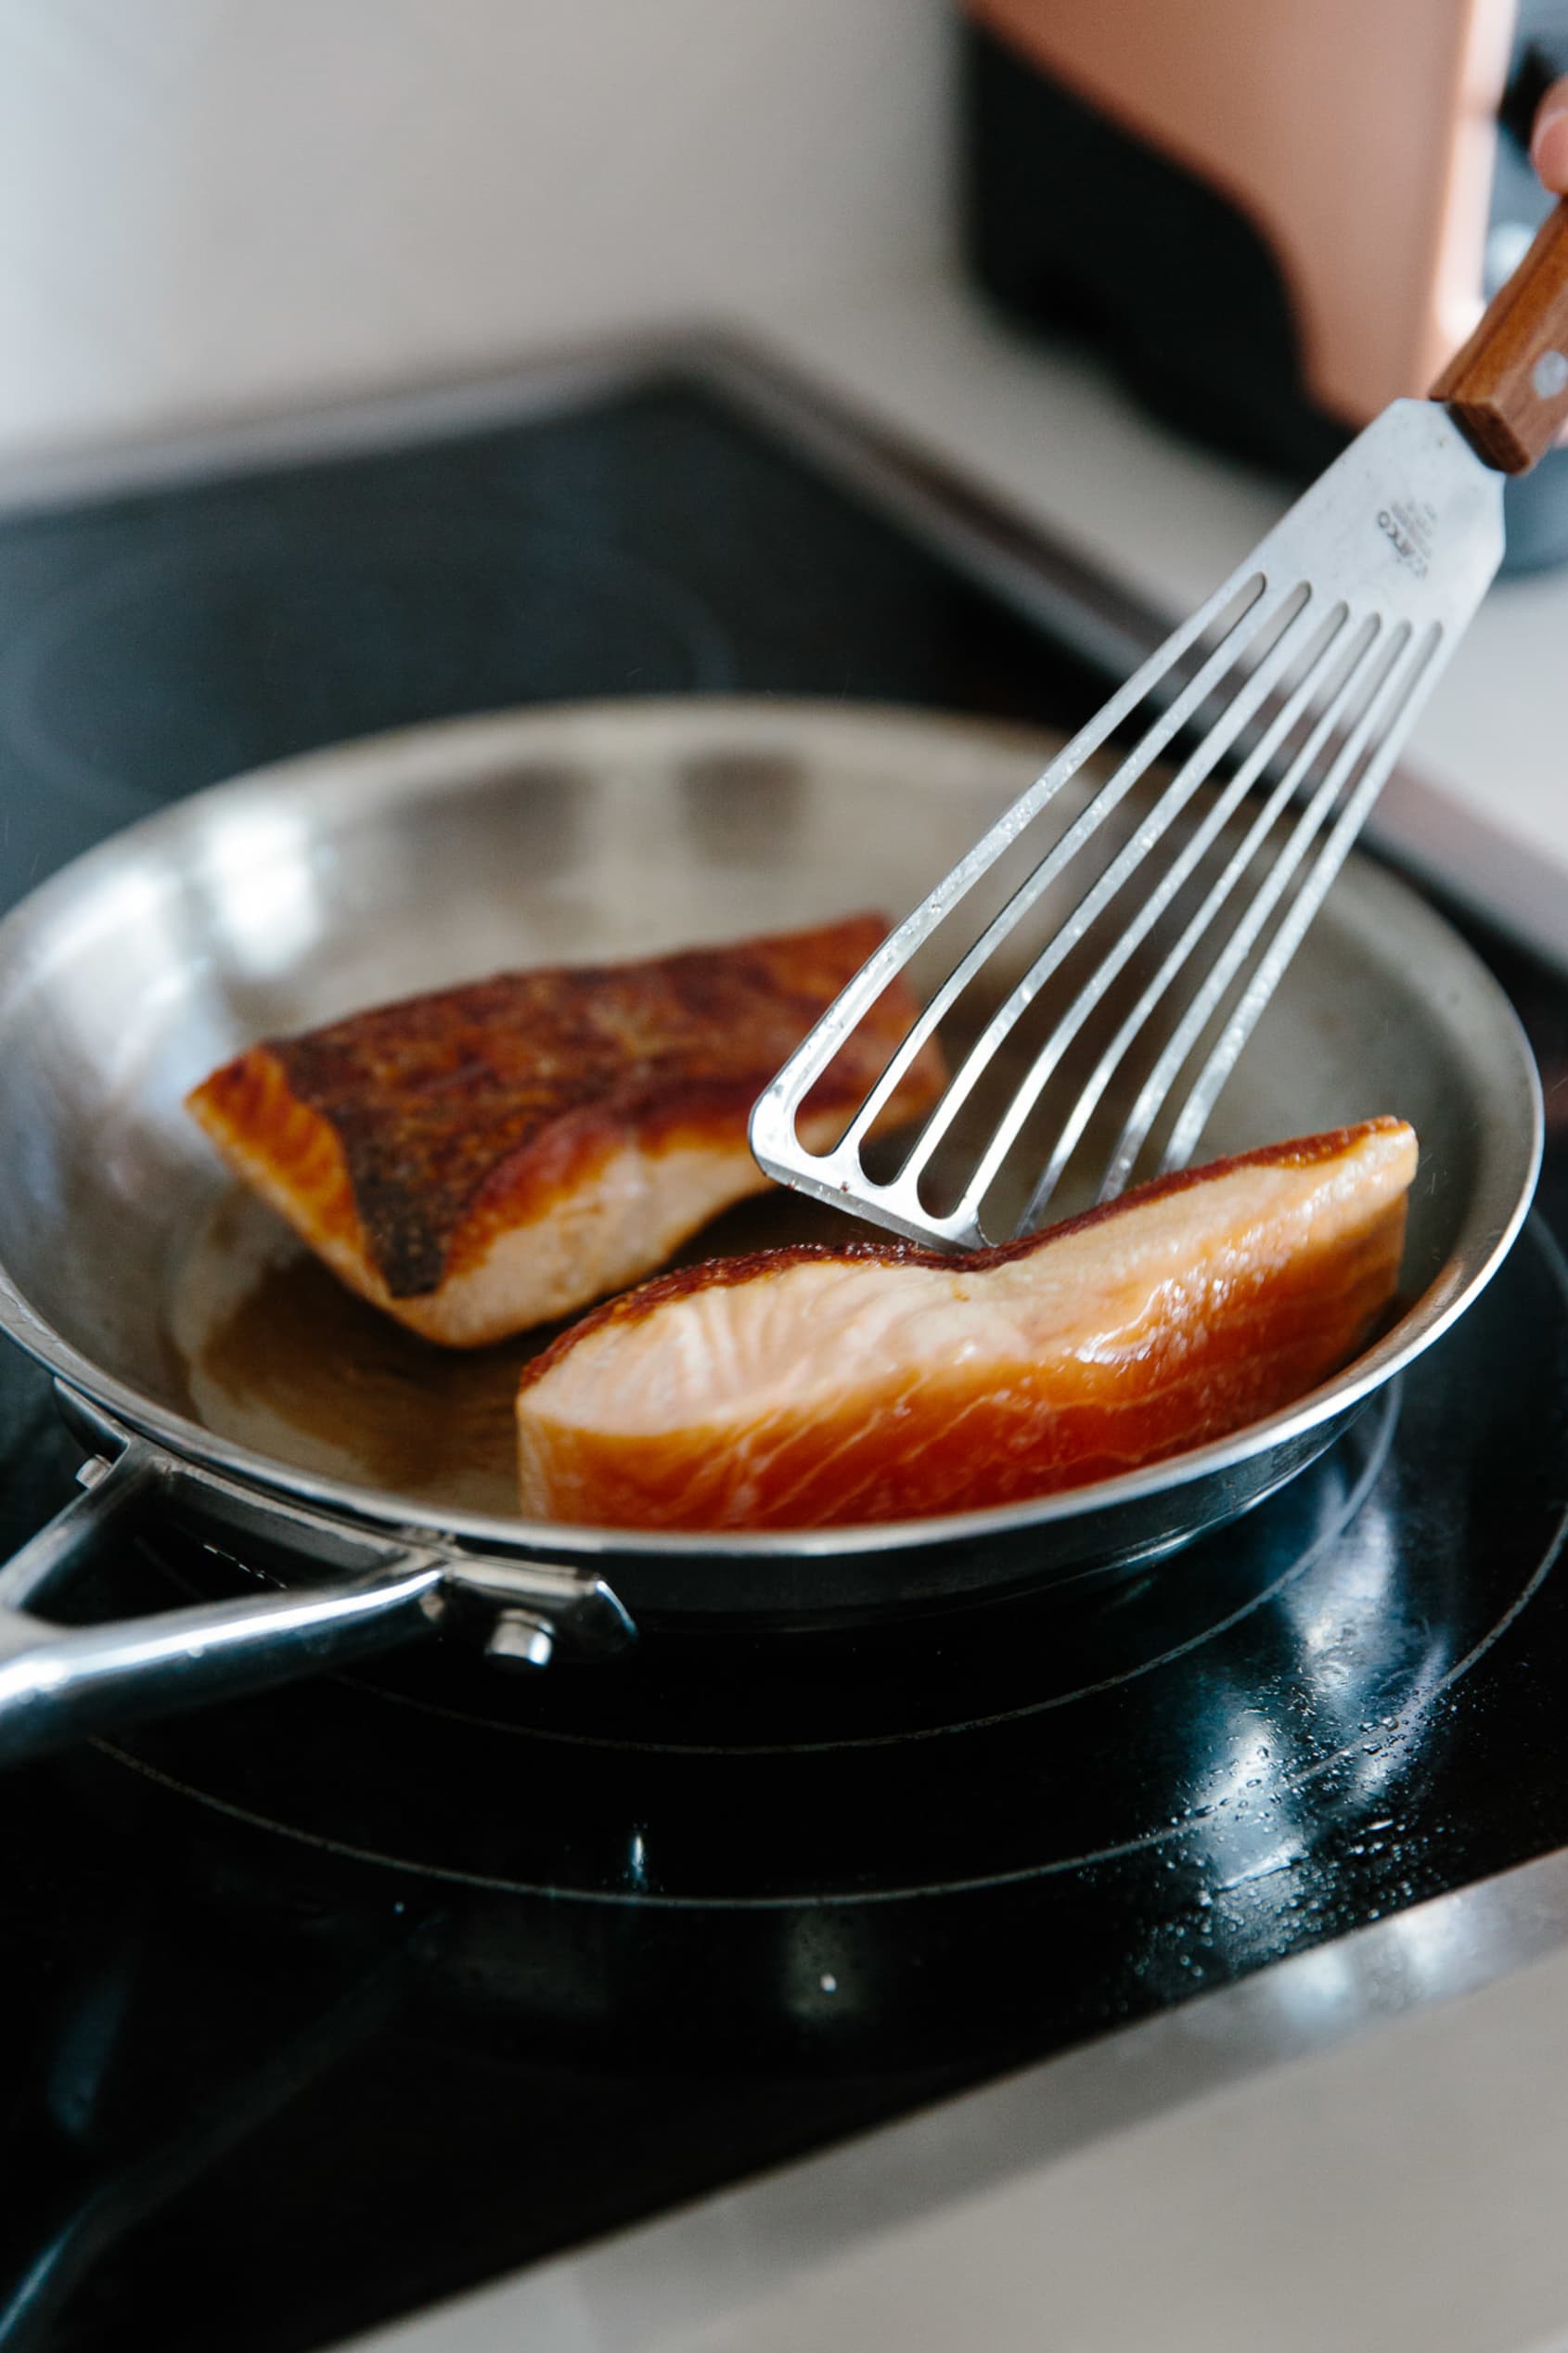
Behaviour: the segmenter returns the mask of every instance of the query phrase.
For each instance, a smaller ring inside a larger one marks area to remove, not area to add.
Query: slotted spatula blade
[[[952,1250],[1002,1239],[981,1223],[988,1194],[1064,1054],[1140,946],[1234,820],[1244,840],[1185,925],[1061,1119],[1014,1231],[1038,1224],[1062,1169],[1134,1045],[1160,1020],[1163,1045],[1138,1089],[1102,1168],[1100,1199],[1122,1189],[1163,1110],[1176,1108],[1160,1166],[1177,1167],[1191,1154],[1214,1100],[1355,839],[1414,720],[1495,575],[1503,552],[1502,476],[1535,463],[1568,413],[1568,206],[1558,209],[1430,400],[1396,401],[1353,443],[1220,588],[1115,695],[868,962],[757,1101],[750,1127],[752,1152],[767,1175],[919,1241]],[[1058,793],[1112,737],[1127,749],[959,957],[835,1147],[808,1153],[796,1132],[801,1106],[869,1008],[1004,856],[1014,860]],[[921,1048],[1047,893],[1066,889],[1071,907],[986,1021],[901,1166],[872,1176],[862,1150],[893,1090]],[[927,1180],[933,1160],[1038,994],[1086,939],[1105,950],[1019,1079],[954,1198],[933,1203]],[[1124,846],[1080,888],[1089,843],[1155,763],[1179,753],[1179,765]],[[1150,880],[1151,855],[1199,791],[1227,779],[1174,859]]]

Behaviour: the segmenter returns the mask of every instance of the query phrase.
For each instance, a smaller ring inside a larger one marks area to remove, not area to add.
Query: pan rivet
[[[503,1665],[542,1667],[548,1665],[554,1649],[554,1631],[546,1621],[529,1612],[509,1608],[499,1613],[486,1642],[486,1654]]]

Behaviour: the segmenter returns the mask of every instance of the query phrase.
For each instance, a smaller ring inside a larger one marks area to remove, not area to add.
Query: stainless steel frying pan
[[[623,955],[803,923],[869,904],[899,914],[1034,775],[1054,745],[1022,730],[865,708],[707,700],[581,706],[443,725],[315,754],[198,795],[120,835],[56,877],[0,924],[0,1326],[57,1375],[62,1408],[89,1450],[81,1495],[0,1574],[0,1755],[14,1755],[114,1720],[195,1704],[441,1629],[515,1663],[608,1656],[646,1628],[792,1632],[962,1604],[1165,1553],[1259,1500],[1323,1450],[1365,1398],[1448,1328],[1499,1265],[1527,1209],[1540,1153],[1540,1093],[1529,1050],[1503,993],[1451,930],[1386,872],[1351,861],[1237,1073],[1205,1142],[1224,1151],[1388,1111],[1409,1117],[1422,1140],[1400,1321],[1349,1370],[1282,1415],[1174,1462],[1040,1502],[939,1520],[793,1536],[666,1537],[526,1523],[439,1487],[401,1492],[397,1464],[284,1412],[232,1426],[179,1344],[181,1285],[225,1182],[180,1105],[186,1088],[241,1045],[402,993],[511,964]],[[278,1580],[276,1592],[121,1624],[61,1629],[40,1614],[64,1582],[149,1511],[234,1541]]]

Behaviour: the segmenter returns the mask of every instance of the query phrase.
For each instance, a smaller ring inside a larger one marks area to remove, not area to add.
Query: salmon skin
[[[804,1528],[881,1522],[1012,1503],[1125,1472],[1226,1435],[1300,1397],[1354,1356],[1394,1293],[1418,1144],[1403,1121],[1381,1119],[1175,1174],[1024,1241],[951,1258],[899,1242],[781,1250],[671,1273],[598,1310],[526,1369],[518,1398],[521,1508],[528,1517],[648,1529],[725,1531]]]
[[[506,973],[374,1009],[296,1036],[263,1042],[212,1074],[187,1097],[187,1107],[228,1164],[275,1207],[350,1287],[426,1338],[457,1347],[484,1344],[564,1315],[647,1274],[720,1210],[769,1185],[749,1152],[746,1124],[753,1099],[887,932],[882,917],[862,913],[819,928],[625,963]],[[866,1020],[810,1107],[805,1126],[829,1142],[861,1100],[916,1014],[914,1000],[894,986]],[[930,1106],[943,1080],[934,1052],[910,1070],[890,1113],[906,1118]]]

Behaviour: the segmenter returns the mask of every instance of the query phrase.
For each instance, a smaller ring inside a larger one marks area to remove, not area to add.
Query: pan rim
[[[1514,1048],[1528,1119],[1506,1201],[1483,1211],[1472,1198],[1445,1267],[1388,1332],[1341,1373],[1272,1417],[1165,1461],[1058,1494],[978,1511],[838,1527],[713,1535],[567,1524],[449,1511],[291,1465],[230,1440],[162,1405],[94,1363],[34,1308],[0,1259],[0,1330],[66,1385],[194,1471],[215,1471],[265,1500],[306,1505],[341,1523],[472,1552],[596,1565],[620,1561],[798,1562],[981,1544],[1150,1500],[1288,1447],[1356,1408],[1441,1338],[1481,1293],[1512,1247],[1530,1210],[1545,1143],[1544,1100],[1535,1060],[1515,1010],[1491,971],[1409,881],[1353,855],[1346,870],[1417,908],[1465,964]],[[4,1002],[10,949],[92,882],[98,864],[199,823],[215,803],[318,788],[323,768],[347,792],[359,773],[387,786],[387,762],[406,766],[409,788],[455,791],[482,767],[488,743],[498,757],[515,756],[517,729],[569,721],[645,729],[653,717],[676,726],[829,722],[840,731],[860,727],[884,740],[890,725],[964,741],[1036,749],[1049,731],[1027,724],[888,703],[736,695],[597,699],[469,715],[361,737],[248,770],[154,812],[86,851],[0,918],[0,1002]],[[456,754],[443,774],[421,765],[431,751]]]

